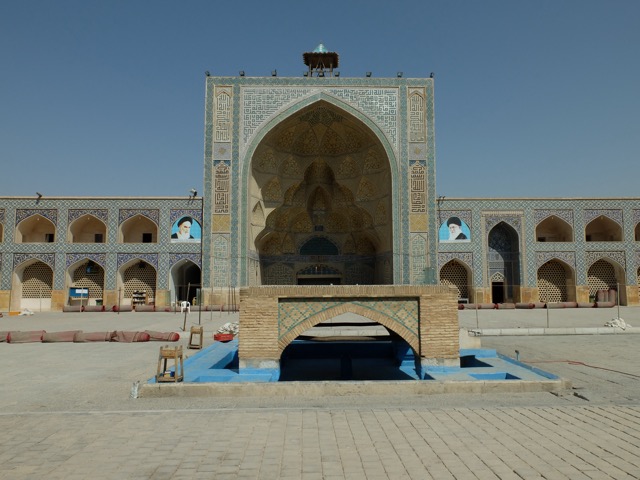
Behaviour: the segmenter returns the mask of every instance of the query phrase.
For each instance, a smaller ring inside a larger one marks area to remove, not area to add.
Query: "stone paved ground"
[[[0,478],[5,479],[108,479],[276,478],[331,479],[636,479],[640,477],[640,335],[623,334],[598,336],[483,337],[483,347],[495,348],[511,357],[519,349],[521,360],[572,380],[574,389],[563,394],[388,396],[337,396],[318,398],[129,398],[132,382],[147,379],[155,373],[158,344],[0,344],[0,365],[4,365],[0,402]],[[184,318],[173,314],[37,314],[31,317],[0,318],[0,330],[64,330],[80,328],[86,332],[109,330],[178,330]],[[486,312],[482,320],[493,327],[544,321],[526,312]],[[576,310],[554,313],[554,321],[601,327],[603,318]],[[207,344],[213,331],[234,315],[202,315]],[[639,309],[625,308],[619,315],[640,328]],[[198,322],[198,313],[190,313],[187,326]],[[476,322],[462,312],[461,324]],[[609,308],[604,321],[616,315]]]

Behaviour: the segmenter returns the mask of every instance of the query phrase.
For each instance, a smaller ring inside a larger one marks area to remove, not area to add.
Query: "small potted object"
[[[230,333],[216,333],[213,335],[214,341],[224,342],[228,342],[234,339],[234,334]]]
[[[213,336],[214,341],[224,342],[228,342],[234,339],[234,337],[239,331],[239,327],[238,323],[232,323],[228,322],[221,326]]]

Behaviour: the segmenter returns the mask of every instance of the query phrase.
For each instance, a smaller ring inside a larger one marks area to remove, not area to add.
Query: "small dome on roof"
[[[339,63],[339,57],[337,53],[328,51],[326,47],[321,43],[311,52],[307,52],[303,53],[303,58],[304,62],[309,68],[309,73],[314,72],[318,73],[325,70],[329,72],[333,72],[333,69],[338,67]]]
[[[328,51],[325,46],[321,43],[313,50],[313,53],[328,53]]]

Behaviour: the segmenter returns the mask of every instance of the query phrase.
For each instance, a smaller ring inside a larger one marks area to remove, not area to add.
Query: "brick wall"
[[[332,305],[338,303],[333,309],[336,315],[343,312],[352,311],[385,325],[404,338],[421,357],[438,363],[447,362],[459,358],[459,336],[457,302],[457,292],[454,287],[442,286],[429,286],[389,285],[385,286],[267,286],[241,288],[240,293],[240,318],[239,355],[241,364],[257,366],[262,362],[279,362],[282,351],[300,333],[327,318],[327,312],[322,312],[305,321],[300,321],[297,326],[284,334],[282,327],[288,319],[280,318],[279,302],[288,299],[296,299],[314,301],[325,300]],[[381,301],[415,300],[418,304],[417,331],[413,331],[397,321],[395,326],[390,317],[374,311],[368,311],[353,304],[364,299]]]

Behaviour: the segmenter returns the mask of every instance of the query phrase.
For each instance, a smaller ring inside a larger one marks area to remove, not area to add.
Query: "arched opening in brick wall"
[[[69,294],[66,299],[65,304],[74,305],[95,305],[102,302],[104,297],[104,278],[105,276],[103,267],[90,259],[84,258],[74,263],[67,268],[66,275],[66,290]],[[72,295],[71,288],[87,290],[87,294],[76,295]]]
[[[575,279],[575,273],[571,267],[557,259],[553,259],[544,263],[538,270],[537,275],[537,283],[540,302],[567,302],[576,300]]]
[[[537,242],[573,242],[573,228],[564,220],[556,216],[550,216],[541,221],[536,227],[536,231],[535,233]]]
[[[149,263],[141,259],[133,259],[119,267],[117,278],[117,287],[121,305],[132,305],[130,306],[155,304],[157,275],[156,269]]]
[[[626,278],[624,269],[618,263],[608,259],[599,259],[592,264],[588,269],[587,276],[587,280],[589,288],[589,295],[597,301],[616,301],[619,299],[620,305],[627,305],[626,291],[624,279]],[[606,291],[606,298],[604,296]]]
[[[489,274],[492,299],[492,303],[519,302],[520,292],[520,258],[519,237],[514,228],[505,222],[500,222],[488,233],[488,242],[487,263],[489,267]]]
[[[472,272],[470,268],[464,263],[455,259],[446,263],[440,270],[440,284],[454,286],[458,293],[458,300],[465,300],[473,302],[476,301],[471,298],[472,289],[471,286]]]
[[[606,216],[602,215],[588,223],[585,229],[585,240],[588,242],[621,242],[623,237],[622,228],[618,223]]]
[[[197,293],[201,286],[201,268],[189,259],[182,259],[175,263],[171,268],[169,282],[169,286],[172,298],[171,301],[176,302],[189,301],[192,305],[197,304]]]
[[[280,381],[377,380],[416,380],[416,360],[418,356],[418,337],[405,326],[389,316],[356,304],[347,303],[321,312],[308,318],[282,337],[279,342],[281,352],[280,365],[281,370]]]
[[[16,267],[12,276],[12,290],[11,309],[16,311],[27,309],[33,311],[47,311],[51,310],[51,299],[53,287],[53,270],[49,265],[37,259],[32,259],[24,262]]]
[[[16,226],[15,235],[15,243],[52,243],[56,241],[55,234],[55,230],[56,228],[53,222],[47,218],[39,214],[34,214],[23,220]]]
[[[75,220],[69,225],[68,232],[68,243],[105,243],[107,238],[107,228],[105,222],[90,214],[86,214]]]
[[[327,101],[318,101],[291,115],[269,131],[256,148],[251,161],[249,188],[249,247],[259,259],[260,267],[259,281],[264,285],[293,284],[300,282],[295,273],[320,263],[338,272],[342,284],[393,284],[392,271],[387,265],[393,256],[392,195],[390,163],[381,142],[362,121]],[[307,272],[302,283],[313,284],[314,276]]]
[[[118,234],[119,243],[157,243],[158,239],[158,227],[156,223],[144,215],[138,214],[124,221],[120,226]]]

